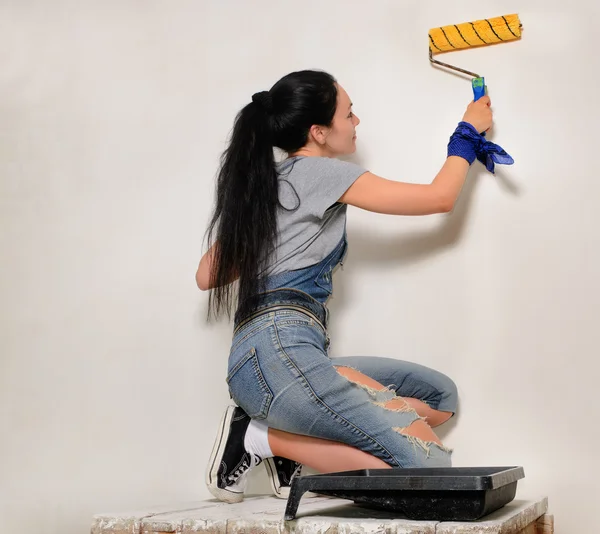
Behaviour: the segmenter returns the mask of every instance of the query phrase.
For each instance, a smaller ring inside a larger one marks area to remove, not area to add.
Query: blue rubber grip
[[[472,85],[474,96],[474,101],[476,101],[485,95],[487,91],[487,87],[485,85],[485,79],[482,77],[478,78],[474,78],[472,81]],[[481,135],[485,137],[485,131]]]
[[[474,78],[472,81],[472,85],[474,96],[474,101],[476,101],[482,97],[485,96],[486,92],[485,80],[482,76],[481,78]]]

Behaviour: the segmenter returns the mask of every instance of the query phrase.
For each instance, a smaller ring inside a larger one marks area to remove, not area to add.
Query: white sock
[[[260,421],[251,420],[247,429],[244,439],[244,448],[249,452],[258,456],[262,459],[270,458],[274,456],[271,450],[268,440],[268,426]]]

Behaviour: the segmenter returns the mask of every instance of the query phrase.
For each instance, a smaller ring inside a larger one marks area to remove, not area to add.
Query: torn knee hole
[[[374,403],[378,405],[383,405],[384,403],[396,398],[396,392],[388,387],[384,387],[381,389],[376,389],[361,382],[354,380],[346,375],[342,374],[349,382],[359,387],[367,392],[371,398],[375,401]]]
[[[385,401],[374,402],[375,405],[383,408],[387,410],[392,411],[404,413],[410,413],[417,414],[416,410],[402,399],[396,396],[393,400]]]
[[[407,438],[408,442],[412,444],[414,448],[418,447],[422,449],[427,453],[427,457],[429,457],[432,445],[450,454],[453,452],[453,449],[447,447],[442,444],[430,440],[426,440],[407,433],[406,432],[410,425],[407,427],[393,427],[392,429]],[[423,417],[418,419],[424,419]]]

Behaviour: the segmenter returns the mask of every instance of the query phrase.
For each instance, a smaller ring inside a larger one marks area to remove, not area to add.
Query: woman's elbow
[[[205,291],[209,289],[209,285],[208,280],[206,276],[203,276],[203,274],[199,268],[196,274],[195,278],[197,286],[200,290]]]
[[[446,196],[442,196],[437,199],[436,205],[437,207],[437,213],[447,213],[451,212],[454,208],[455,203],[456,199]]]
[[[440,204],[440,205],[438,213],[450,213],[454,208],[454,202],[452,201],[445,201]]]

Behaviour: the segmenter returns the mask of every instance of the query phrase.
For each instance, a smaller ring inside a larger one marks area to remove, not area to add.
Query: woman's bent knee
[[[451,458],[452,450],[437,442],[426,440],[407,434],[402,434],[403,438],[407,439],[413,449],[407,464],[407,458],[399,458],[399,464],[406,468],[411,467],[417,468],[432,467],[452,467]]]

